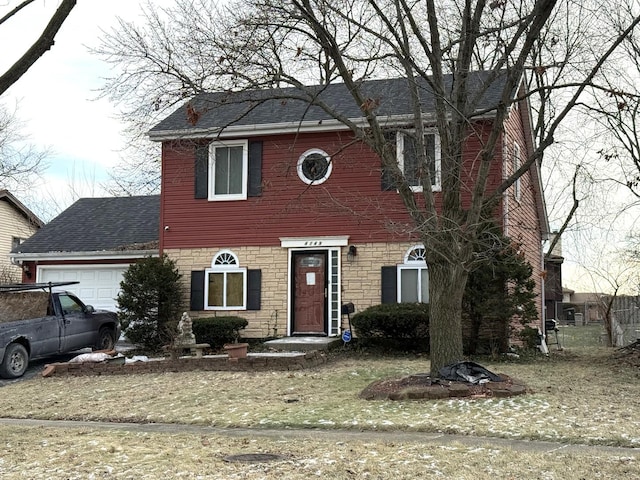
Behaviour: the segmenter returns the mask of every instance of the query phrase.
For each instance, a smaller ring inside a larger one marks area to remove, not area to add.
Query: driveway
[[[30,361],[28,368],[23,376],[15,379],[8,379],[0,378],[0,387],[26,380],[31,379],[38,375],[40,375],[46,364],[61,362],[65,362],[82,353],[92,352],[90,348],[67,353],[34,360]]]

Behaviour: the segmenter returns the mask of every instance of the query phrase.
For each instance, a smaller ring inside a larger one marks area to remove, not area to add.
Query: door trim
[[[306,248],[288,248],[287,259],[287,331],[286,335],[291,336],[293,332],[293,287],[294,283],[293,254],[300,252],[319,252],[327,254],[326,272],[327,292],[327,296],[325,299],[325,336],[338,336],[340,333],[341,311],[340,306],[342,292],[340,287],[341,283],[341,248],[337,246],[325,248],[315,246]]]
[[[327,336],[328,332],[328,301],[329,297],[328,293],[329,285],[329,263],[330,259],[328,250],[324,249],[319,250],[309,249],[304,250],[296,250],[291,252],[291,273],[290,278],[292,294],[290,300],[289,310],[291,313],[291,323],[290,325],[291,335],[300,336]],[[296,267],[295,263],[297,258],[305,255],[322,255],[324,258],[324,275],[323,296],[323,309],[322,330],[309,332],[297,332],[294,330],[296,302]]]

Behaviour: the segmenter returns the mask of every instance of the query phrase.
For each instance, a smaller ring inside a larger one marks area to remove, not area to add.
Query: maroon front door
[[[326,334],[326,274],[327,252],[294,252],[292,257],[293,269],[293,334]]]

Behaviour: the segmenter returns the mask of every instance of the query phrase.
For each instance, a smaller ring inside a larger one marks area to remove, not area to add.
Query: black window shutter
[[[395,190],[393,179],[389,170],[382,164],[381,167],[381,191],[388,191]],[[396,132],[386,132],[384,135],[386,140],[391,143],[395,149],[397,139],[396,138]]]
[[[195,199],[208,199],[208,168],[209,144],[206,145],[198,145],[195,149],[195,166],[194,171]]]
[[[261,270],[257,269],[252,270],[247,270],[247,310],[261,310]]]
[[[432,186],[435,186],[437,184],[436,171],[436,165],[435,142],[435,134],[426,134],[425,137],[425,143],[427,156],[429,164],[428,165],[431,182]]]
[[[381,269],[381,303],[397,303],[397,266],[383,266]]]
[[[192,271],[191,274],[190,310],[195,311],[199,311],[204,310],[204,297],[205,271]]]
[[[247,191],[249,197],[261,196],[262,192],[262,180],[261,176],[262,170],[262,159],[263,141],[249,141],[248,162],[248,187]]]

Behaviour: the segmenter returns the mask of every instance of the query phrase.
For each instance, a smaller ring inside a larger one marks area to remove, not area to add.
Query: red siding
[[[518,200],[515,195],[515,185],[510,186],[505,195],[506,211],[503,218],[503,228],[533,269],[533,278],[536,283],[536,290],[540,296],[542,289],[542,244],[541,221],[539,215],[537,191],[531,169],[520,178],[520,186],[521,194]],[[505,125],[504,143],[505,171],[505,177],[513,173],[513,164],[514,144],[517,143],[520,147],[520,160],[522,165],[531,153],[530,142],[526,137],[524,124],[522,116],[523,112],[521,106],[515,105]],[[542,320],[542,303],[538,302],[540,316]]]
[[[351,144],[353,138],[349,133],[325,133],[271,136],[255,139],[263,141],[262,196],[249,198],[243,201],[215,202],[194,199],[194,171],[195,155],[193,142],[168,142],[163,145],[161,222],[161,249],[209,247],[259,246],[280,245],[279,237],[292,237],[334,235],[350,235],[350,243],[381,242],[409,239],[405,232],[413,231],[405,208],[396,192],[381,190],[380,160],[369,148],[359,143]],[[296,167],[299,156],[309,148],[321,148],[332,157],[333,169],[330,178],[321,185],[308,186],[299,179]],[[468,173],[466,180],[469,184],[479,165],[478,155],[483,145],[482,138],[473,135],[466,143],[464,171]],[[502,160],[498,155],[492,165],[492,179],[487,188],[494,187],[500,182],[502,174]],[[470,189],[462,194],[463,204],[469,204]],[[480,123],[477,129],[481,136],[486,135]]]

